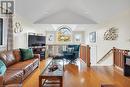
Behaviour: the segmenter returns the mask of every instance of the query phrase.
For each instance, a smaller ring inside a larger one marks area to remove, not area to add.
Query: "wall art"
[[[118,37],[118,28],[113,27],[111,28],[104,33],[104,40],[116,40]]]

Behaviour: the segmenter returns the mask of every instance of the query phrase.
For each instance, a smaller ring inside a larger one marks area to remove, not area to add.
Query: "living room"
[[[57,86],[64,87],[123,87],[129,87],[130,83],[130,46],[130,36],[129,32],[130,24],[130,0],[111,0],[107,1],[101,0],[96,1],[92,0],[76,0],[78,1],[70,0],[71,1],[61,0],[48,1],[42,0],[37,1],[25,0],[19,0],[15,1],[11,0],[2,0],[0,3],[0,52],[0,87],[53,87]],[[62,73],[62,75],[56,77],[59,81],[55,82],[53,78],[49,81],[52,74]],[[54,64],[54,73],[52,67],[49,66],[54,63],[62,64],[57,70],[58,65]],[[61,61],[55,62],[60,59]],[[48,69],[49,71],[45,73]],[[99,74],[102,73],[102,75]]]

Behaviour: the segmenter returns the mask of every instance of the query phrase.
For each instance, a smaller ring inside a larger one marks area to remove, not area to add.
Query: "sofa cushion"
[[[22,60],[25,60],[32,59],[34,56],[32,49],[20,49],[21,53]]]
[[[14,56],[12,51],[9,51],[5,53],[1,53],[0,55],[0,59],[5,63],[7,67],[13,65],[15,63],[16,63]]]
[[[17,50],[13,50],[13,54],[17,63],[18,62],[21,60],[21,54],[20,50],[16,49]]]
[[[4,77],[4,85],[10,84],[21,83],[22,82],[23,74],[23,70],[16,69],[12,70],[7,69],[5,74]]]
[[[35,62],[36,61],[40,61],[37,59],[30,59],[32,60],[23,61],[15,64],[9,67],[8,69],[22,69],[24,73],[25,74],[31,70],[31,68],[32,70]]]

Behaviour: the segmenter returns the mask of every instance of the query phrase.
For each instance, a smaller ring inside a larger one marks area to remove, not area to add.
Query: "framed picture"
[[[104,34],[104,40],[109,40],[110,41],[117,40],[118,36],[118,28],[114,27],[111,28],[107,30],[106,31]]]
[[[52,33],[48,34],[48,41],[50,42],[54,42],[54,37],[56,36]]]
[[[96,43],[96,32],[93,32],[89,33],[89,41],[92,43]]]

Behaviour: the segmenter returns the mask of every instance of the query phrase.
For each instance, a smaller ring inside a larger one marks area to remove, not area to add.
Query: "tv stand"
[[[34,47],[33,49],[32,47],[34,54],[40,54],[40,60],[44,60],[45,59],[45,55],[46,47]]]

